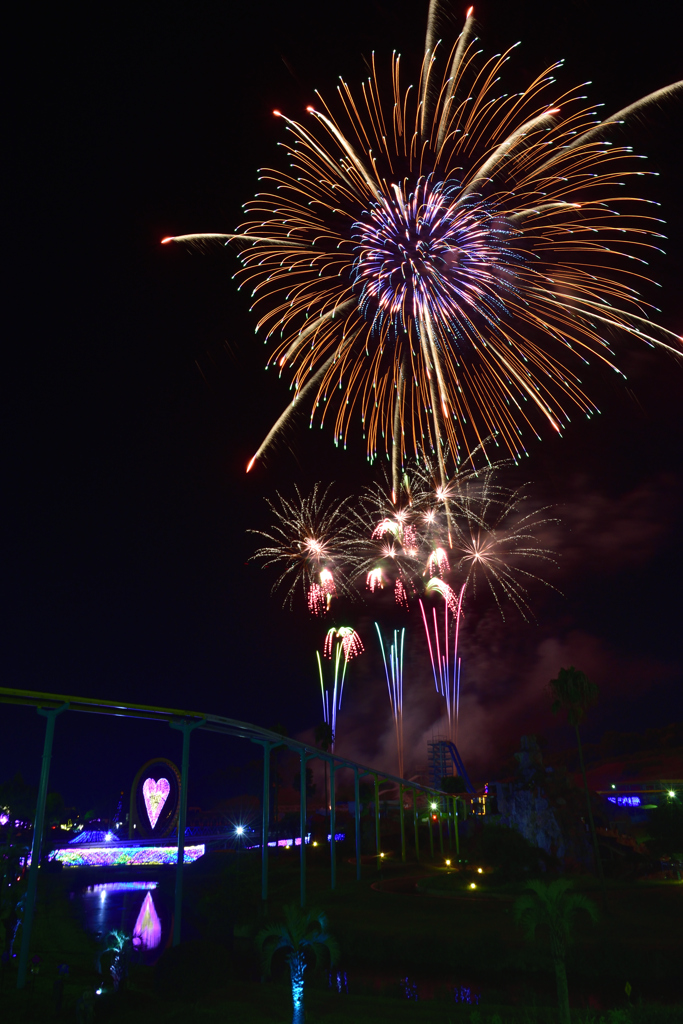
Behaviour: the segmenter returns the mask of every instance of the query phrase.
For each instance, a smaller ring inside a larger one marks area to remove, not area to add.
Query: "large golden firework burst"
[[[371,460],[382,444],[391,456],[394,493],[398,493],[399,470],[408,453],[432,450],[439,463],[443,483],[447,481],[446,450],[460,463],[493,435],[516,459],[524,449],[523,437],[544,419],[559,432],[574,408],[589,414],[595,409],[578,376],[584,363],[596,359],[617,370],[609,337],[617,331],[680,353],[679,338],[651,322],[651,309],[637,291],[647,277],[646,258],[661,237],[659,220],[633,187],[647,171],[629,146],[609,144],[610,129],[683,88],[683,81],[670,85],[600,121],[578,86],[557,96],[553,64],[520,93],[499,93],[499,77],[514,48],[481,63],[472,8],[452,49],[436,38],[442,5],[431,0],[421,77],[416,88],[402,85],[400,56],[393,54],[384,90],[373,59],[371,75],[356,94],[341,80],[334,110],[319,96],[307,127],[276,111],[286,124],[290,170],[262,170],[263,191],[247,204],[248,220],[237,232],[184,235],[163,241],[234,243],[240,250],[242,283],[249,283],[267,339],[276,339],[271,362],[293,376],[294,397],[249,464],[262,455],[297,408],[333,420],[334,442],[346,444],[352,412],[359,411]]]

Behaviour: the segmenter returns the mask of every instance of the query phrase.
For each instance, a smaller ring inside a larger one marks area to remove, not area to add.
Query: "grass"
[[[470,871],[448,873],[442,862],[402,865],[399,859],[386,856],[380,876],[372,863],[363,867],[363,881],[355,882],[355,865],[340,855],[337,890],[329,891],[329,851],[323,847],[307,850],[308,904],[325,908],[342,950],[342,965],[351,978],[351,995],[328,990],[324,972],[312,973],[307,988],[308,1024],[422,1021],[462,1024],[554,1024],[554,984],[542,948],[523,943],[513,917],[513,901],[524,883],[496,884],[494,876]],[[188,870],[185,882],[185,929],[189,938],[201,938],[229,949],[230,977],[189,979],[186,989],[167,995],[156,985],[154,968],[133,968],[127,994],[99,997],[95,1020],[147,1024],[151,1015],[165,1021],[224,1020],[274,1024],[291,1020],[287,983],[282,969],[262,984],[252,938],[265,920],[260,899],[260,861],[258,853],[228,854],[207,855]],[[683,956],[680,922],[683,908],[683,882],[608,887],[607,911],[597,928],[580,927],[568,960],[570,991],[578,1007],[586,1007],[591,996],[607,1009],[577,1010],[574,1018],[582,1024],[671,1024],[680,1018],[680,1008],[652,1005],[628,1010],[623,985],[630,981],[633,1001],[672,1002],[678,997],[677,971]],[[73,874],[42,876],[32,949],[43,958],[27,992],[15,993],[11,976],[4,979],[0,1004],[6,1021],[44,1021],[54,1018],[53,986],[59,961],[70,963],[62,1019],[74,1021],[76,1002],[86,987],[92,990],[101,980],[94,968],[96,945],[80,928],[66,893]],[[271,857],[269,919],[278,919],[283,904],[298,898],[299,854],[284,851]],[[398,977],[404,973],[433,989],[434,999],[415,1001],[398,998]],[[446,981],[482,991],[479,1007],[455,1003]],[[161,871],[159,892],[170,896],[174,873]],[[600,900],[593,879],[579,879],[577,883]],[[609,1019],[611,1011],[628,1013],[628,1017]],[[477,890],[468,890],[469,878],[476,879]]]

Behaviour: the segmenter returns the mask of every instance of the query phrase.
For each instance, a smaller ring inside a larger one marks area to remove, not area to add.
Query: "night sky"
[[[372,479],[359,428],[346,454],[334,449],[329,432],[299,426],[267,464],[245,476],[245,464],[288,399],[287,385],[264,371],[265,353],[246,294],[235,291],[235,253],[200,254],[159,244],[161,237],[196,230],[232,231],[256,185],[256,168],[284,160],[274,106],[298,118],[318,87],[329,94],[339,73],[354,85],[366,74],[362,55],[388,58],[395,47],[415,66],[421,55],[426,2],[232,3],[16,6],[9,29],[11,75],[5,101],[12,182],[6,193],[3,397],[2,685],[209,711],[306,736],[321,718],[313,655],[325,627],[269,595],[273,577],[247,561],[257,542],[245,530],[269,524],[264,498],[335,479],[340,496]],[[577,664],[599,684],[603,695],[586,733],[597,738],[605,728],[637,730],[683,718],[681,652],[683,364],[624,340],[618,356],[628,382],[593,371],[584,378],[603,415],[586,422],[577,415],[562,439],[529,440],[529,458],[507,478],[563,520],[546,533],[560,564],[546,576],[563,594],[538,586],[529,591],[538,622],[527,624],[510,608],[505,621],[482,597],[465,626],[460,747],[473,775],[482,780],[508,757],[522,732],[539,731],[560,747],[571,739],[551,718],[544,687],[561,665]],[[475,6],[484,48],[492,54],[522,38],[509,72],[516,88],[562,56],[561,86],[592,80],[586,92],[609,113],[682,75],[676,4],[487,2]],[[82,805],[126,788],[143,761],[160,754],[179,758],[180,738],[165,728],[68,714],[58,723],[52,785]],[[646,293],[663,310],[658,321],[676,332],[683,329],[682,105],[672,103],[629,128],[628,139],[661,176],[645,184],[645,194],[662,202],[668,256],[652,260],[652,276],[663,285]],[[373,641],[371,610],[360,605],[352,614],[368,651],[352,668],[339,731],[339,751],[394,771],[385,685]],[[414,620],[406,695],[409,761],[421,763],[439,714]],[[34,710],[2,707],[0,781],[19,771],[37,783],[43,727]],[[237,793],[247,778],[227,769],[257,753],[201,735],[195,741],[194,799],[201,804],[222,778]]]

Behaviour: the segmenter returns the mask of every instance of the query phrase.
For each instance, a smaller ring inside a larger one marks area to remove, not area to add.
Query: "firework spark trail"
[[[385,647],[379,625],[375,623],[383,659],[390,704],[395,728],[397,748],[398,774],[400,778],[404,777],[403,711],[403,663],[405,632],[405,628],[401,629],[399,642],[399,630],[394,630],[392,643],[389,648],[389,661],[387,662]]]
[[[291,606],[296,588],[300,584],[304,591],[309,610],[314,614],[323,614],[329,609],[332,599],[339,594],[349,594],[350,588],[345,569],[348,563],[350,548],[355,536],[349,522],[350,497],[339,500],[330,498],[330,486],[323,490],[317,483],[309,495],[303,496],[295,485],[296,501],[289,500],[278,494],[280,508],[266,499],[276,521],[270,530],[249,530],[270,542],[253,553],[252,559],[264,559],[264,569],[274,565],[283,570],[271,589],[276,590],[284,584],[289,584],[284,601]]]
[[[393,502],[399,494],[401,469],[411,449],[432,451],[444,486],[448,473],[446,446],[458,465],[491,435],[517,459],[524,450],[523,435],[545,419],[556,432],[562,430],[573,407],[590,416],[597,407],[584,391],[579,372],[591,358],[618,371],[608,336],[615,331],[680,354],[680,338],[651,322],[651,305],[639,296],[640,270],[663,236],[645,201],[621,187],[646,175],[629,146],[609,144],[608,132],[657,104],[681,96],[683,82],[673,83],[601,120],[577,87],[557,95],[555,75],[561,62],[540,73],[523,92],[497,94],[498,83],[515,47],[480,63],[471,7],[462,34],[450,49],[437,38],[444,4],[431,0],[419,88],[402,85],[400,56],[391,56],[389,97],[383,97],[373,55],[371,77],[362,85],[360,101],[342,79],[337,89],[337,113],[318,95],[308,127],[276,111],[285,128],[291,171],[263,169],[264,189],[247,205],[249,220],[235,233],[192,234],[163,239],[195,245],[216,242],[237,247],[242,263],[241,282],[250,284],[267,340],[280,335],[271,359],[281,372],[292,372],[295,397],[249,463],[262,456],[305,399],[312,398],[312,413],[333,419],[334,440],[346,446],[350,421],[359,411],[369,457],[373,460],[382,442],[391,456]]]
[[[320,653],[316,652],[324,720],[330,727],[332,735],[331,750],[334,751],[337,729],[337,715],[342,706],[343,690],[348,662],[363,652],[363,645],[357,632],[352,627],[341,627],[328,630],[324,643],[323,656],[332,661],[332,678],[326,681]]]
[[[429,621],[422,598],[419,601],[432,668],[436,691],[445,698],[449,740],[455,742],[459,719],[460,668],[461,660],[458,654],[460,624],[463,603],[467,582],[462,585],[459,594],[452,604],[448,599],[444,597],[443,614],[443,631],[441,640],[436,606],[432,607],[432,626]],[[455,624],[454,628],[449,622],[449,608],[451,608]],[[451,662],[450,653],[451,633],[453,633],[453,656]],[[438,593],[444,596],[442,589],[432,588]]]

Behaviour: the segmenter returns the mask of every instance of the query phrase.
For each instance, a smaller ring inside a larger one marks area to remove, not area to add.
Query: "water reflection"
[[[328,987],[336,990],[339,994],[348,993],[348,982],[347,973],[344,971],[338,971],[334,972],[330,971],[328,976],[329,978],[329,982]]]
[[[154,881],[114,881],[95,884],[80,890],[80,897],[77,902],[79,915],[86,930],[100,940],[115,929],[133,937],[133,945],[145,955],[145,962],[152,963],[161,952],[168,937],[171,918],[164,903],[154,891],[158,883]]]
[[[418,1000],[418,987],[416,981],[411,981],[407,975],[401,978],[400,984],[403,996],[407,999]]]
[[[480,997],[478,993],[472,991],[471,987],[461,986],[455,986],[453,989],[453,993],[455,1002],[478,1005]]]
[[[147,949],[155,949],[161,942],[161,923],[155,908],[151,893],[148,892],[143,901],[133,932],[133,945],[141,945]]]
[[[353,971],[350,978],[346,971],[340,970],[328,971],[328,988],[340,994],[355,993],[366,991],[370,988],[385,995],[392,995],[398,998],[412,1001],[445,1000],[476,1006],[480,1000],[480,991],[472,985],[449,981],[445,978],[401,973],[399,977],[371,972]]]

